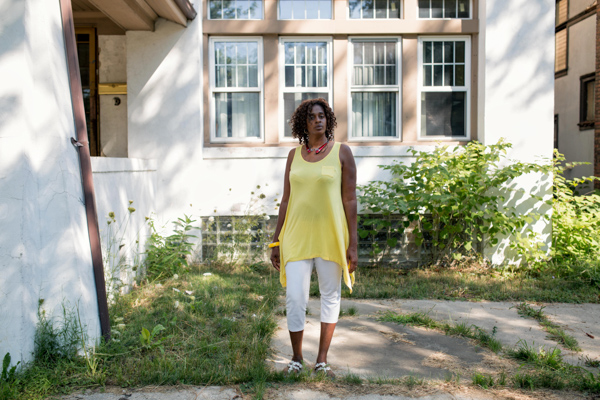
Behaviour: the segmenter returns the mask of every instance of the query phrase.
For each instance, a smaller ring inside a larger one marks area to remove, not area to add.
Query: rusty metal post
[[[77,139],[71,139],[78,152],[80,164],[89,238],[91,247],[93,270],[97,295],[101,333],[107,341],[110,337],[110,325],[101,248],[91,164],[91,160],[89,147],[80,73],[78,61],[71,0],[60,0],[63,29],[72,103]]]

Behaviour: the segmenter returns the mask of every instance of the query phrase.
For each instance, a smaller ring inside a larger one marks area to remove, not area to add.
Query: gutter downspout
[[[182,12],[184,15],[188,20],[192,20],[196,17],[197,13],[189,1],[190,0],[174,0],[175,3]]]
[[[84,106],[78,60],[71,0],[59,0],[62,18],[63,30],[72,102],[77,139],[71,138],[72,143],[78,151],[81,171],[89,238],[90,242],[100,322],[102,336],[107,340],[110,338],[110,325],[101,248],[92,173]]]

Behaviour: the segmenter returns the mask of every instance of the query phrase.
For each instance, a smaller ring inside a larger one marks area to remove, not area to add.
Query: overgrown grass
[[[502,348],[501,342],[495,338],[496,326],[490,334],[483,329],[474,325],[469,325],[465,323],[453,324],[439,322],[430,317],[427,313],[420,312],[405,314],[400,314],[389,311],[379,315],[378,320],[386,322],[392,322],[400,324],[405,324],[425,327],[431,329],[437,329],[442,331],[449,335],[459,336],[474,339],[481,345],[488,348],[497,354]]]
[[[528,304],[524,302],[516,306],[518,313],[522,316],[532,318],[538,321],[543,328],[548,332],[549,338],[559,343],[568,349],[575,351],[581,351],[578,341],[572,336],[568,334],[557,324],[551,321],[543,312],[544,306],[542,306],[537,310]]]
[[[69,355],[55,357],[56,351],[45,362],[41,356],[1,384],[0,399],[42,399],[51,395],[68,393],[78,389],[99,387],[105,385],[129,386],[191,384],[198,385],[221,385],[238,384],[243,393],[260,399],[268,388],[277,383],[318,382],[320,378],[312,376],[309,371],[296,377],[270,371],[265,362],[275,327],[275,310],[281,308],[277,298],[282,292],[277,274],[270,266],[258,264],[250,266],[224,267],[214,264],[209,267],[191,267],[192,271],[175,279],[171,278],[159,284],[142,284],[127,295],[118,296],[110,311],[113,324],[113,339],[85,352],[87,357]],[[583,281],[546,278],[533,278],[520,275],[505,276],[494,270],[417,269],[413,271],[363,268],[359,270],[352,298],[391,298],[536,301],[600,302],[599,290]],[[474,384],[489,387],[510,384],[520,387],[560,387],[600,393],[600,378],[559,361],[554,367],[521,359],[528,367],[515,375],[499,381],[499,377],[472,377]],[[381,314],[382,320],[439,329],[448,334],[471,338],[495,352],[502,352],[502,346],[495,336],[495,331],[488,332],[473,325],[438,323],[425,313],[401,314]],[[72,345],[80,333],[73,335],[55,329],[41,314],[38,329],[51,335],[42,335],[40,342],[50,349],[56,343],[43,341],[53,335]],[[423,378],[411,377],[399,379],[376,379],[380,383],[391,383],[411,387],[425,384]],[[339,381],[351,385],[375,382],[350,374]],[[358,311],[354,306],[341,311],[341,317],[357,315]],[[530,307],[530,317],[541,318],[543,312]],[[318,293],[314,285],[310,294]],[[551,378],[560,381],[551,384]]]
[[[476,301],[521,301],[577,303],[600,303],[600,286],[592,285],[587,280],[565,277],[553,277],[549,274],[537,277],[528,276],[523,273],[503,273],[499,270],[478,268],[469,269],[421,268],[412,270],[364,267],[359,268],[352,294],[344,287],[343,294],[345,298],[382,299],[430,299]],[[318,294],[318,285],[313,281],[311,288],[311,295]]]
[[[221,269],[213,265],[210,270],[202,267],[177,279],[170,279],[158,285],[152,284],[143,285],[128,295],[120,296],[110,310],[113,327],[113,339],[100,345],[91,355],[98,364],[97,373],[92,375],[86,357],[62,357],[45,361],[36,360],[20,373],[14,386],[19,390],[16,399],[41,399],[53,394],[102,385],[132,386],[189,384],[200,385],[223,385],[244,383],[255,393],[263,392],[267,381],[280,379],[270,371],[265,362],[269,351],[270,340],[276,327],[273,310],[277,304],[280,291],[279,278],[266,266],[258,265],[242,270]]]

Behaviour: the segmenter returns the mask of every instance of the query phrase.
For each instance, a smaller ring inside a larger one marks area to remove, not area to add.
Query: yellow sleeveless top
[[[290,187],[290,195],[284,223],[279,236],[281,261],[280,280],[282,286],[286,287],[286,278],[285,267],[287,262],[304,260],[319,257],[325,260],[332,261],[341,266],[345,283],[351,291],[354,280],[354,273],[350,275],[347,263],[346,254],[349,243],[349,232],[341,195],[342,173],[339,157],[340,143],[335,143],[329,154],[321,160],[316,162],[308,162],[304,160],[301,154],[302,145],[296,148],[289,175]]]

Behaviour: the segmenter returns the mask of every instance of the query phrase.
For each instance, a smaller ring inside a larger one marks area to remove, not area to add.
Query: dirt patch
[[[430,355],[422,361],[422,365],[430,367],[443,369],[447,369],[454,372],[462,371],[464,368],[460,361],[457,357],[440,352],[437,352]]]
[[[411,345],[415,345],[415,342],[409,340],[405,338],[408,335],[405,333],[400,333],[392,331],[380,331],[381,334],[388,339],[394,342],[395,343],[400,343],[398,342],[406,343]]]
[[[368,328],[365,326],[354,326],[350,328],[351,330],[356,331],[366,331]]]

